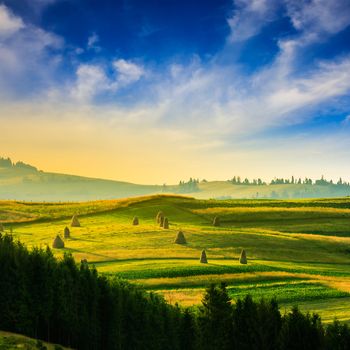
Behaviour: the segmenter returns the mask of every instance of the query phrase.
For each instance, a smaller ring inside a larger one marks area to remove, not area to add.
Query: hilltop
[[[321,179],[314,182],[310,179],[288,180],[276,179],[267,184],[259,179],[251,181],[245,178],[242,182],[235,177],[231,180],[223,181],[211,181],[192,179],[188,181],[181,181],[175,185],[144,185],[112,180],[94,178],[65,174],[46,172],[38,169],[34,166],[21,162],[14,163],[8,158],[0,158],[0,199],[36,201],[81,201],[122,198],[164,193],[173,194],[185,194],[200,199],[238,199],[242,198],[249,199],[269,199],[322,198],[342,197],[350,195],[350,185],[339,180],[338,183]]]
[[[105,199],[129,197],[161,192],[163,186],[149,185],[141,185],[125,182],[92,178],[72,175],[46,172],[37,169],[36,167],[20,162],[13,164],[10,159],[0,159],[0,199],[44,201],[75,201]]]

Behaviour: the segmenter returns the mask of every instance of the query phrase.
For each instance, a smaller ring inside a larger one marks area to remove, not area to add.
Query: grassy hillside
[[[350,322],[350,198],[303,200],[199,200],[178,196],[148,196],[130,199],[76,203],[36,203],[5,201],[0,202],[0,220],[5,223],[5,230],[14,234],[29,246],[41,246],[50,245],[57,234],[63,235],[63,230],[73,214],[79,214],[81,228],[71,228],[71,238],[65,240],[65,249],[54,249],[54,253],[59,256],[68,251],[78,260],[86,259],[101,272],[110,275],[117,275],[143,285],[148,289],[162,294],[171,302],[179,302],[184,305],[194,305],[200,302],[204,288],[212,281],[226,281],[233,299],[249,292],[255,298],[276,296],[283,308],[288,308],[295,303],[300,304],[302,308],[319,312],[327,322],[336,317]],[[168,230],[158,227],[154,218],[161,209],[169,219],[170,226]],[[175,244],[174,239],[179,229],[184,231],[187,241],[186,245]],[[206,248],[209,264],[199,264],[199,257],[202,249]],[[242,249],[247,251],[248,265],[239,264],[238,259]],[[220,216],[221,227],[212,227],[213,216]],[[132,226],[133,216],[139,217],[140,225]]]
[[[5,350],[25,349],[26,350],[63,350],[68,348],[57,345],[51,344],[44,342],[39,341],[20,335],[8,332],[0,331],[0,349]]]

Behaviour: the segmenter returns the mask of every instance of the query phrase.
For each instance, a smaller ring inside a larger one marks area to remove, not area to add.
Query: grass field
[[[74,203],[35,203],[4,201],[0,202],[0,221],[4,223],[6,231],[11,232],[28,246],[49,246],[58,233],[63,237],[63,230],[73,214],[79,214],[81,228],[71,228],[71,238],[65,241],[65,249],[53,251],[59,257],[64,251],[71,252],[77,260],[86,259],[102,273],[123,277],[163,295],[172,303],[178,302],[183,305],[195,305],[200,303],[204,289],[211,282],[226,281],[232,300],[249,293],[255,298],[276,297],[283,311],[298,303],[302,309],[320,313],[326,323],[336,317],[343,321],[350,322],[350,198],[278,201],[274,200],[198,200],[177,196],[151,196],[130,199]],[[167,231],[156,225],[155,216],[161,209],[169,219],[170,227]],[[181,229],[185,233],[187,245],[178,245],[173,243],[177,232]],[[238,259],[243,248],[247,251],[248,265],[240,265]],[[209,263],[199,264],[201,249],[206,249]],[[217,214],[221,219],[221,227],[212,227],[212,221]],[[133,216],[139,216],[140,226],[132,226]]]

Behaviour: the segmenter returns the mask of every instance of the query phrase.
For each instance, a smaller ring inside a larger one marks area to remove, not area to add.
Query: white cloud
[[[83,102],[89,100],[97,94],[104,91],[108,90],[110,85],[109,81],[104,72],[102,68],[96,65],[83,64],[78,67],[76,74],[77,74],[77,79],[75,85],[72,90],[71,93],[74,98]]]
[[[12,14],[6,6],[0,4],[0,96],[5,94],[7,95],[16,94],[16,91],[21,89],[25,90],[26,85],[31,85],[28,91],[31,92],[39,90],[43,83],[45,85],[52,83],[52,76],[61,58],[59,53],[55,54],[51,50],[60,50],[63,46],[63,40],[59,37],[38,27],[29,24],[25,24],[21,18]],[[35,80],[35,85],[32,84]]]
[[[295,29],[305,34],[303,41],[306,42],[305,37],[308,37],[308,41],[313,42],[317,40],[323,40],[325,35],[331,35],[339,32],[345,29],[350,23],[350,2],[347,0],[336,0],[332,1],[326,0],[284,0],[280,1],[276,0],[234,0],[235,9],[234,14],[227,19],[231,30],[229,38],[230,43],[245,41],[258,34],[264,26],[275,19],[277,15],[277,10],[286,9],[286,14],[289,18]]]
[[[125,87],[130,84],[137,82],[145,73],[143,67],[123,59],[119,59],[110,63],[116,72],[116,75],[108,75],[106,72],[106,67],[98,64],[82,64],[78,66],[76,73],[76,80],[74,85],[71,89],[71,96],[75,99],[91,103],[95,97],[102,93],[115,93],[121,88]]]
[[[95,33],[94,33],[88,38],[87,47],[89,50],[93,50],[97,52],[101,51],[101,47],[98,44],[100,40],[98,35]]]
[[[335,34],[346,28],[350,23],[350,2],[347,0],[336,0],[332,1],[326,0],[286,0],[287,10],[292,23],[297,30],[316,33],[321,35],[324,34]]]
[[[274,19],[276,14],[276,10],[280,4],[275,0],[234,0],[235,7],[235,11],[232,17],[228,18],[228,23],[231,30],[231,34],[229,38],[230,43],[244,41],[254,36],[260,32],[261,28]]]
[[[21,18],[20,18],[16,16],[4,5],[0,5],[0,38],[8,37],[12,35],[21,29],[24,28],[24,24]]]
[[[143,67],[132,62],[122,59],[118,59],[113,62],[113,65],[115,69],[118,74],[118,81],[122,84],[129,84],[138,81],[145,73]]]

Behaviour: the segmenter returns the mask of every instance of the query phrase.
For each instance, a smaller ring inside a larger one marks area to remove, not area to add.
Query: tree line
[[[250,180],[247,178],[243,179],[239,176],[234,176],[233,178],[227,181],[235,185],[251,185],[255,186],[270,185],[288,185],[292,184],[301,185],[306,185],[329,186],[333,186],[350,187],[350,183],[345,181],[341,177],[337,182],[333,182],[333,180],[326,180],[322,175],[321,179],[317,179],[314,181],[310,178],[300,179],[302,178],[295,178],[293,175],[290,179],[286,178],[275,178],[271,180],[271,181],[267,183],[260,179],[261,178]]]
[[[72,256],[67,254],[61,259],[56,259],[49,248],[45,249],[34,248],[31,252],[21,243],[14,240],[12,235],[0,235],[0,329],[23,334],[35,338],[79,349],[182,350],[202,350],[269,349],[273,350],[296,349],[350,349],[350,330],[347,326],[336,321],[327,327],[323,326],[318,315],[303,314],[296,308],[282,316],[275,300],[255,302],[250,296],[232,303],[225,284],[209,286],[206,290],[200,307],[190,309],[169,305],[163,298],[117,278],[108,278],[99,274],[84,261],[77,265]]]
[[[15,163],[9,158],[6,158],[0,157],[0,168],[17,168],[29,170],[37,172],[39,170],[35,167],[25,163],[21,161],[19,161]]]

